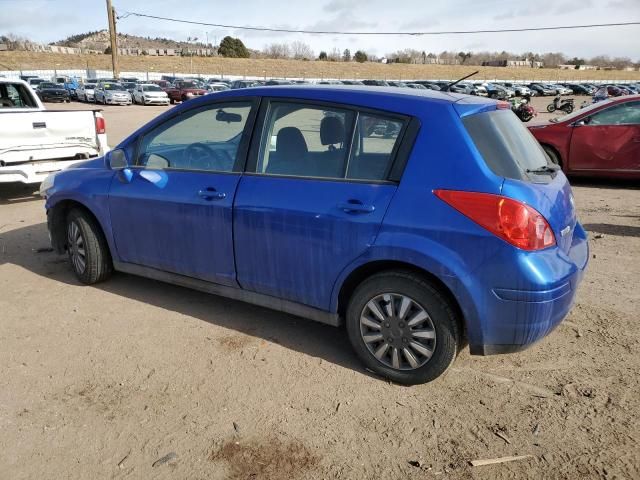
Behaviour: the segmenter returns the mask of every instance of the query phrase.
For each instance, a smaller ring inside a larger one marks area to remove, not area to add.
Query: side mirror
[[[216,120],[218,121],[230,123],[234,123],[241,122],[243,117],[239,114],[226,112],[225,111],[221,109],[217,111],[216,116]]]
[[[584,126],[588,124],[588,117],[583,119],[582,119],[573,123],[572,125],[573,127],[577,127]]]
[[[126,168],[129,166],[125,151],[121,149],[115,149],[108,154],[107,159],[109,167],[113,170],[118,170]]]

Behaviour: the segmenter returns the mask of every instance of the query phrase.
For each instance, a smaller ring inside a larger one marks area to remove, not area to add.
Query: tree
[[[461,60],[461,64],[464,64],[466,60],[472,56],[471,52],[459,52],[458,54],[458,58],[459,56]]]
[[[577,57],[574,57],[574,58],[567,61],[567,64],[574,65],[575,65],[577,69],[579,66],[584,64],[586,63],[585,60]]]
[[[337,47],[336,49],[335,47],[334,47],[327,57],[329,61],[337,62],[340,61],[341,57],[341,54]]]
[[[319,53],[318,60],[326,61],[328,58],[327,53],[324,51],[322,51]]]
[[[354,57],[354,58],[356,62],[363,63],[367,61],[368,60],[368,56],[367,55],[364,51],[359,50],[355,52]]]
[[[273,43],[264,48],[264,54],[267,58],[278,59],[283,59],[291,57],[291,50],[286,43]]]
[[[235,38],[227,36],[222,39],[218,48],[218,54],[224,57],[235,58],[250,58],[250,53],[243,43],[239,38]]]
[[[349,49],[345,49],[343,53],[343,57],[342,57],[344,62],[350,62],[352,58],[351,55],[351,53]]]
[[[299,41],[294,41],[291,46],[291,52],[294,59],[303,60],[310,60],[314,58],[314,53],[310,46],[303,42]]]
[[[104,54],[109,55],[113,52],[112,51],[111,46],[109,46],[104,50]]]

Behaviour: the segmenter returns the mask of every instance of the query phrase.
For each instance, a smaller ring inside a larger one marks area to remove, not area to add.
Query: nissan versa
[[[472,354],[483,355],[519,351],[548,334],[569,312],[589,258],[586,234],[576,217],[573,195],[566,178],[505,103],[475,97],[427,90],[317,86],[284,86],[231,90],[191,100],[151,121],[102,158],[84,162],[47,178],[42,185],[52,243],[58,253],[67,253],[78,280],[89,285],[107,279],[114,269],[238,299],[337,326],[344,322],[353,349],[368,368],[398,383],[413,384],[434,380],[452,364],[460,348],[468,342]]]

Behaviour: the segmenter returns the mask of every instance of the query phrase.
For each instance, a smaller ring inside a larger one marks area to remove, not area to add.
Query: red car
[[[207,91],[199,87],[193,81],[176,81],[171,88],[167,88],[166,92],[172,104],[178,101],[183,102],[195,97],[205,95]]]
[[[640,179],[640,95],[629,95],[609,99],[575,111],[571,114],[551,120],[549,123],[529,126],[529,130],[534,135],[553,162],[560,165],[567,175],[619,178],[631,178]]]

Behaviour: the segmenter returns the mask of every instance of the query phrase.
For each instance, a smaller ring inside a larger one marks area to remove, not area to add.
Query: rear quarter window
[[[521,180],[527,180],[531,177],[527,172],[542,168],[548,165],[548,159],[539,143],[517,117],[510,110],[496,110],[472,115],[463,118],[462,122],[488,167],[498,176]]]

